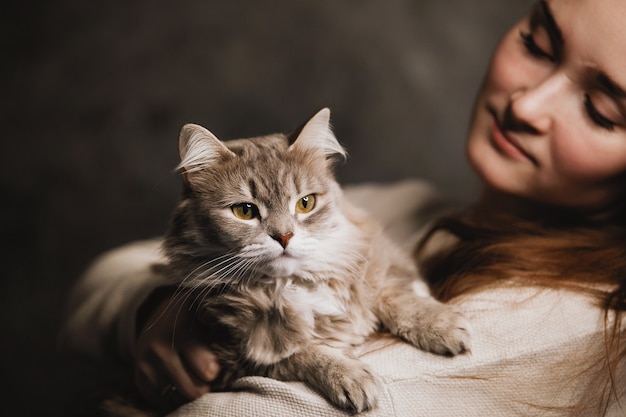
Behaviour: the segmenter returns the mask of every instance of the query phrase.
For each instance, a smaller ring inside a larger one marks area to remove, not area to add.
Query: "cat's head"
[[[165,248],[171,260],[187,267],[188,281],[211,280],[222,282],[244,281],[260,276],[296,276],[308,280],[318,280],[322,276],[354,262],[355,252],[360,243],[359,231],[345,217],[342,211],[342,194],[332,169],[337,158],[346,158],[346,153],[333,134],[329,124],[330,112],[324,108],[292,135],[279,134],[222,142],[206,129],[196,125],[186,125],[182,128],[179,144],[181,160],[179,167],[184,180],[184,193],[168,230]]]

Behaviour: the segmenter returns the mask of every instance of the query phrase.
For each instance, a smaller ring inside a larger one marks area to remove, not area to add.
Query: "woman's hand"
[[[190,310],[186,294],[177,293],[171,288],[158,288],[148,299],[140,309],[137,319],[138,332],[135,349],[135,382],[141,394],[151,403],[158,406],[171,408],[196,398],[209,391],[209,383],[215,379],[219,372],[219,364],[216,357],[203,342],[201,327],[192,321],[196,310]]]

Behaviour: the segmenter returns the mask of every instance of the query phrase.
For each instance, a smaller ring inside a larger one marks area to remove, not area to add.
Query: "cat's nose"
[[[290,239],[294,236],[294,232],[289,232],[287,233],[278,233],[272,236],[272,238],[279,242],[283,248],[287,248],[286,247]]]

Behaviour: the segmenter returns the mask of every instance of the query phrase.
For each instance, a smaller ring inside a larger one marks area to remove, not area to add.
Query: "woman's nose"
[[[553,74],[534,86],[521,88],[515,91],[511,96],[508,110],[511,117],[515,120],[518,125],[523,125],[525,130],[537,134],[547,133],[551,128],[554,121],[553,117],[557,108],[559,101],[558,97],[567,85],[568,81],[567,77],[561,73],[553,73]]]

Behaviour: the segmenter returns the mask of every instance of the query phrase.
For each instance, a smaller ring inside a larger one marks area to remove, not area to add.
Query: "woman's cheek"
[[[514,27],[502,40],[498,46],[493,56],[490,67],[488,77],[490,88],[512,94],[518,91],[530,89],[539,84],[554,71],[554,64],[545,59],[534,56],[526,49],[520,37],[520,27]]]
[[[626,170],[626,147],[608,146],[613,144],[601,138],[597,138],[585,131],[584,127],[577,124],[573,119],[567,123],[561,123],[559,132],[552,137],[552,163],[556,174],[571,181],[586,183],[602,182]]]
[[[508,33],[498,46],[492,58],[488,74],[487,82],[487,86],[491,89],[506,91],[513,91],[520,80],[520,76],[523,76],[523,72],[519,70],[520,61],[519,52],[515,50],[512,37],[512,33]]]

